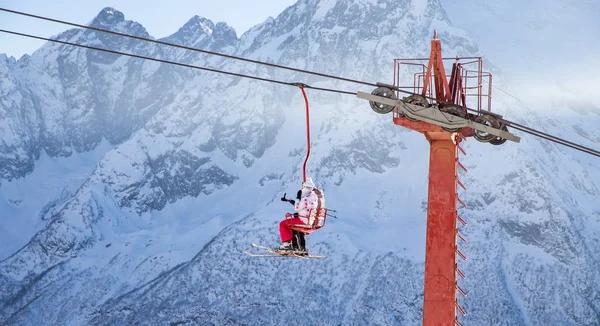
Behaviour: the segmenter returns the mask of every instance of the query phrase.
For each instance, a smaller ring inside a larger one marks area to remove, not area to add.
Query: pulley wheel
[[[500,137],[494,137],[494,139],[490,140],[489,143],[493,145],[500,145],[506,142],[507,139]],[[502,128],[502,130],[508,132],[508,129],[506,125],[505,124]]]
[[[463,118],[466,118],[466,110],[462,107],[458,105],[454,104],[447,104],[440,107],[440,111],[456,116]],[[453,128],[441,127],[445,130],[450,132],[454,132],[458,131],[463,127]]]
[[[428,107],[430,106],[427,100],[424,96],[416,94],[414,94],[404,98],[403,101],[407,103],[424,107]]]
[[[430,105],[425,97],[421,95],[415,94],[403,98],[403,102],[423,107],[430,107]],[[409,117],[405,115],[406,119],[407,119],[414,122],[419,121],[418,119],[414,119]]]
[[[480,115],[473,121],[499,130],[500,125],[498,121],[493,117],[489,115]],[[498,136],[482,131],[473,128],[473,135],[475,139],[481,142],[489,142]]]
[[[369,101],[371,108],[377,113],[382,114],[386,114],[390,112],[394,109],[394,106],[379,103],[371,101]],[[390,99],[395,100],[397,99],[393,91],[386,87],[378,87],[370,94],[383,97]]]

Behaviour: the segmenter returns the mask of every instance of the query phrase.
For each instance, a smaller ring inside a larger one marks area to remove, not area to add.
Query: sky
[[[476,42],[484,55],[484,68],[487,61],[499,68],[510,87],[509,92],[530,105],[540,105],[544,102],[553,100],[558,97],[597,103],[597,86],[600,82],[600,42],[596,42],[600,29],[600,0],[494,0],[440,0],[453,24],[465,30]],[[499,81],[500,74],[494,74],[494,80]]]
[[[143,25],[153,37],[160,38],[173,34],[191,18],[195,15],[206,17],[216,23],[222,20],[234,28],[239,36],[253,26],[263,22],[270,16],[275,17],[288,7],[294,4],[296,0],[184,0],[157,1],[148,6],[149,1],[137,0],[88,0],[84,1],[66,0],[0,0],[0,7],[82,24],[87,24],[105,7],[112,7],[120,11],[125,15],[125,19],[136,21]],[[4,12],[0,12],[0,29],[12,30],[46,37],[50,37],[70,28],[69,26],[48,22]],[[18,59],[24,54],[30,54],[41,46],[45,42],[7,34],[0,32],[0,53],[5,53]]]

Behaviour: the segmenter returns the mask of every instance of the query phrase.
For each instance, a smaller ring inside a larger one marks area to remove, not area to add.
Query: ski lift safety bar
[[[520,142],[520,137],[514,135],[514,134],[479,123],[440,111],[437,107],[423,107],[416,105],[406,103],[400,100],[395,100],[358,91],[357,97],[370,101],[395,107],[399,112],[411,118],[430,123],[443,127],[450,128],[459,128],[468,127],[500,137],[518,143]]]

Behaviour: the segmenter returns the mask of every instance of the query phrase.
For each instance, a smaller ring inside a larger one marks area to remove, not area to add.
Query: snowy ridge
[[[277,244],[277,223],[291,207],[279,201],[281,194],[296,192],[305,151],[303,99],[296,89],[46,44],[26,61],[0,65],[0,72],[15,82],[0,84],[1,94],[41,94],[44,105],[35,111],[37,98],[27,95],[33,112],[39,112],[46,131],[37,133],[30,125],[31,139],[54,139],[54,144],[30,141],[54,157],[95,149],[106,152],[94,168],[81,171],[90,175],[77,188],[43,214],[44,222],[27,232],[37,232],[22,249],[0,262],[0,324],[230,324],[357,324],[413,325],[421,323],[428,151],[424,137],[393,125],[390,117],[373,114],[365,100],[307,90],[311,105],[312,146],[308,172],[326,193],[328,206],[338,210],[341,217],[307,238],[310,251],[328,256],[324,261],[259,260],[242,254],[252,243]],[[469,140],[465,145],[468,156],[460,159],[470,171],[460,179],[470,189],[460,197],[470,206],[460,214],[470,224],[462,231],[470,243],[460,248],[470,259],[459,264],[468,279],[459,284],[470,293],[461,303],[469,313],[463,324],[595,324],[598,315],[600,212],[597,205],[600,170],[596,158],[523,135],[522,144],[506,144],[499,148]],[[439,1],[301,0],[274,19],[257,26],[239,37],[224,23],[201,22],[213,30],[209,35],[192,19],[168,41],[365,80],[389,82],[393,57],[426,57],[433,28],[438,28],[445,55],[482,55],[465,31],[453,27]],[[284,80],[303,81],[315,86],[371,91],[362,87],[161,47],[115,39],[102,40],[91,33],[69,30],[61,35],[86,42],[108,44],[127,51]],[[496,93],[494,108],[512,119],[585,144],[579,135],[506,96]],[[563,123],[598,139],[599,108],[584,102],[549,103]],[[115,9],[105,8],[94,21],[132,33],[144,33],[142,25],[127,21]],[[59,125],[76,130],[86,123],[99,126],[63,137]],[[27,178],[1,183],[0,189],[34,178],[37,166]],[[29,125],[12,115],[7,123]],[[1,103],[0,109],[15,113],[17,108]],[[102,147],[104,137],[117,148]],[[23,139],[3,130],[10,138]]]

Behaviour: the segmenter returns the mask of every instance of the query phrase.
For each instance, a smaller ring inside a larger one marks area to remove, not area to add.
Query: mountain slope
[[[427,164],[427,143],[422,136],[392,125],[390,117],[373,114],[366,102],[350,97],[307,90],[311,104],[313,140],[309,172],[325,190],[329,206],[339,210],[340,218],[308,238],[310,250],[329,256],[323,261],[253,259],[242,254],[251,242],[278,243],[277,224],[289,207],[278,201],[283,192],[295,192],[305,152],[303,99],[296,89],[112,56],[102,58],[106,80],[120,80],[101,87],[98,94],[124,94],[119,105],[135,123],[113,117],[123,128],[103,125],[102,136],[121,145],[107,152],[87,179],[70,198],[44,215],[49,223],[26,246],[0,264],[0,321],[9,324],[122,324],[151,323],[278,324],[291,321],[306,324],[421,324]],[[494,147],[468,140],[468,156],[461,160],[470,171],[461,178],[470,190],[461,196],[470,207],[460,214],[469,224],[463,231],[470,242],[460,248],[471,259],[460,266],[469,278],[459,284],[470,292],[462,302],[469,314],[465,324],[594,324],[598,315],[598,261],[600,214],[595,204],[600,170],[593,158],[524,135],[522,143]],[[452,26],[439,1],[301,0],[278,16],[237,37],[225,24],[216,24],[196,16],[166,40],[369,81],[389,81],[393,57],[426,57],[433,28],[438,29],[445,55],[481,55],[476,44],[462,31]],[[141,53],[270,78],[304,81],[314,86],[370,91],[363,87],[154,46],[109,38],[102,43]],[[576,134],[560,125],[555,125],[508,97],[496,95],[494,106],[509,118],[572,139]],[[599,119],[598,108],[587,104],[581,113],[567,109],[569,120],[588,133]],[[143,32],[143,27],[125,20],[116,10],[108,8],[99,13],[110,27],[132,33]],[[69,59],[77,68],[99,55],[82,51]],[[101,77],[79,74],[71,82],[78,87]],[[17,76],[15,63],[7,63],[7,72]],[[48,58],[62,51],[45,46]],[[83,32],[67,31],[61,35],[77,37]],[[129,132],[111,134],[128,126]]]

